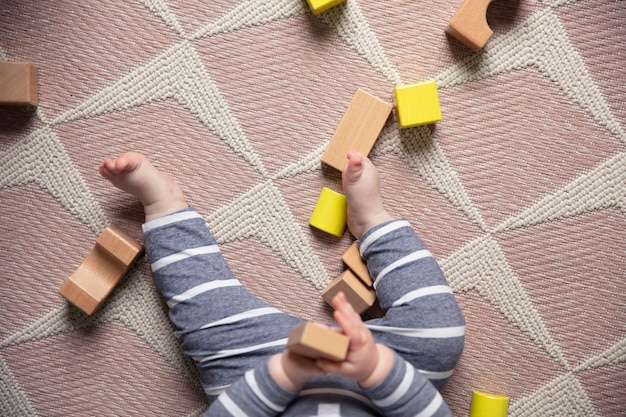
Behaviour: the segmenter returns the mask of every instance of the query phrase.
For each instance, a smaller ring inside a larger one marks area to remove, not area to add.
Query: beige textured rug
[[[444,394],[457,416],[467,416],[473,389],[511,396],[509,416],[626,416],[626,3],[622,0],[497,0],[488,11],[489,22],[495,33],[482,53],[473,54],[442,31],[461,1],[352,0],[316,18],[310,14],[303,0],[237,0],[37,1],[5,0],[0,3],[0,59],[33,61],[40,69],[40,105],[36,112],[0,108],[0,415],[5,416],[196,416],[206,408],[204,397],[173,334],[144,257],[140,260],[98,312],[87,318],[56,293],[61,284],[81,263],[104,227],[114,223],[141,240],[142,211],[138,203],[99,178],[96,168],[102,159],[131,149],[148,154],[158,166],[173,174],[215,234],[236,275],[253,292],[275,306],[309,319],[329,321],[329,311],[318,294],[344,267],[339,257],[352,241],[348,232],[339,240],[309,229],[308,218],[323,185],[340,191],[339,174],[320,167],[319,158],[358,87],[390,102],[394,85],[436,79],[444,118],[434,126],[400,130],[392,114],[370,156],[381,171],[384,195],[390,210],[409,219],[440,261],[467,317],[467,342],[464,355]]]

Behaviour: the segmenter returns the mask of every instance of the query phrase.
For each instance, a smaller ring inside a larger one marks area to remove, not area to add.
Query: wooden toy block
[[[344,2],[346,0],[307,0],[307,2],[311,11],[315,16],[339,4]]]
[[[307,322],[292,329],[288,337],[287,348],[300,355],[315,359],[323,358],[335,361],[343,361],[346,357],[349,346],[349,338],[342,334],[312,322]]]
[[[337,293],[343,292],[347,300],[353,307],[357,313],[361,313],[374,305],[376,298],[376,294],[374,289],[368,287],[349,269],[334,280],[326,287],[322,293],[322,297],[328,304],[332,305],[332,300]]]
[[[478,51],[483,48],[493,33],[488,25],[486,15],[487,9],[489,5],[494,0],[465,0],[444,31],[462,43],[474,52]]]
[[[143,252],[143,246],[116,226],[110,226],[105,229],[97,239],[95,246],[83,262],[71,276],[67,278],[60,288],[58,292],[87,314],[92,314],[103,302],[128,270],[130,266]]]
[[[411,127],[438,122],[442,117],[439,101],[437,88],[435,80],[427,82],[395,87],[395,101],[397,108],[398,124],[403,128]]]
[[[38,106],[38,72],[36,67],[30,63],[26,62],[0,62],[0,105],[23,106]]]
[[[356,151],[368,156],[392,109],[391,105],[377,98],[362,90],[358,89],[325,151],[321,158],[322,162],[340,171],[346,168],[348,161],[346,156],[349,151]]]
[[[370,275],[366,264],[362,259],[358,245],[355,241],[342,256],[342,260],[351,271],[365,284],[369,287],[373,287],[373,281]]]
[[[482,392],[474,391],[472,397],[469,415],[469,417],[506,417],[509,403],[509,398],[504,396],[490,394]]]
[[[309,224],[314,227],[337,237],[341,237],[345,230],[347,218],[347,200],[345,196],[328,188],[324,187],[321,192],[315,207],[309,220]]]

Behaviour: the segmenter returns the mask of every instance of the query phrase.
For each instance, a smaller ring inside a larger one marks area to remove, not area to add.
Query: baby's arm
[[[340,326],[342,331],[350,340],[349,350],[346,359],[340,363],[321,359],[317,361],[317,365],[326,373],[344,376],[355,380],[364,388],[370,388],[380,383],[389,373],[393,364],[393,352],[384,345],[375,343],[372,335],[359,316],[348,302],[344,294],[340,291],[332,301],[334,310],[334,318]]]
[[[344,294],[340,292],[333,300],[333,305],[335,309],[334,316],[344,334],[348,336],[350,340],[349,350],[346,359],[341,362],[320,359],[316,361],[302,356],[287,349],[283,352],[270,358],[269,363],[269,371],[279,385],[286,390],[294,392],[301,390],[305,383],[315,376],[327,373],[344,376],[355,380],[364,388],[370,388],[380,383],[388,374],[393,364],[393,352],[386,346],[375,343],[370,331],[364,324],[360,317],[348,302]]]

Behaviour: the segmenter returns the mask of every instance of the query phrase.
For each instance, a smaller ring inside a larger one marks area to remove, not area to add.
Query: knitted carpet
[[[323,185],[341,191],[340,174],[320,165],[320,157],[358,87],[390,103],[394,86],[436,79],[444,119],[436,125],[400,130],[393,112],[370,155],[381,172],[383,194],[389,211],[409,219],[442,266],[467,318],[467,347],[444,395],[456,416],[467,416],[473,389],[511,397],[509,416],[626,416],[626,3],[621,0],[497,0],[489,7],[488,20],[495,33],[483,51],[474,54],[442,31],[460,5],[460,1],[351,0],[315,18],[302,0],[243,0],[31,1],[7,0],[0,2],[0,60],[32,61],[40,70],[40,106],[35,110],[0,108],[0,413],[4,416],[198,416],[207,406],[191,365],[182,355],[144,257],[139,260],[99,311],[88,317],[56,293],[61,284],[82,262],[105,227],[114,223],[141,241],[142,210],[138,202],[100,178],[96,168],[103,159],[132,149],[144,153],[181,183],[190,202],[207,220],[236,276],[251,291],[274,306],[312,320],[331,321],[330,310],[319,297],[322,289],[345,268],[340,258],[353,240],[347,231],[341,239],[311,229],[307,222]]]

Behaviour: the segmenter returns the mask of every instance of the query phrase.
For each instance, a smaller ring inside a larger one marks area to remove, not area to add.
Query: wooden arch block
[[[92,314],[102,303],[129,269],[130,265],[143,253],[143,246],[116,226],[110,226],[105,229],[97,240],[95,246],[83,262],[71,276],[67,278],[60,288],[58,292],[87,314]]]
[[[493,0],[465,0],[460,8],[451,20],[445,30],[449,34],[475,52],[483,48],[493,33],[488,25],[486,17],[487,8]]]

